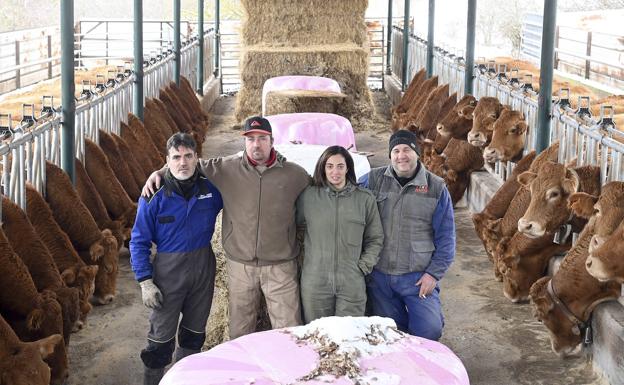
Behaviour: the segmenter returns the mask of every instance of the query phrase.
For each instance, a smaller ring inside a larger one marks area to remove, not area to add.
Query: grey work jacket
[[[376,196],[384,231],[384,243],[379,260],[375,268],[384,273],[396,275],[425,271],[431,260],[432,255],[435,249],[432,222],[433,215],[445,185],[444,180],[428,171],[422,166],[412,180],[402,187],[392,173],[392,166],[371,169],[368,179],[368,185],[370,189]]]

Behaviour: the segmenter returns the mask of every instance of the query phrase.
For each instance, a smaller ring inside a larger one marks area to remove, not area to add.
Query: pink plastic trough
[[[167,372],[160,385],[215,385],[220,384],[243,385],[305,384],[314,385],[328,384],[351,385],[356,383],[370,385],[470,385],[466,369],[457,356],[443,344],[425,339],[403,334],[389,343],[384,339],[372,341],[366,331],[352,341],[346,349],[358,349],[357,354],[351,356],[358,373],[336,377],[329,373],[312,374],[320,363],[318,339],[297,340],[295,328],[254,333],[222,344],[206,352],[190,356],[177,363]],[[350,317],[332,317],[325,319],[336,325],[337,333],[350,333],[337,319]],[[335,360],[332,365],[340,365],[340,360]],[[339,344],[339,351],[345,345]],[[309,330],[305,335],[310,336]]]
[[[327,113],[294,113],[265,116],[271,123],[275,144],[284,144],[296,142],[306,144],[329,145],[340,145],[351,150],[356,150],[354,132],[349,120],[341,116]]]
[[[339,84],[334,80],[329,78],[316,76],[309,76],[293,75],[291,76],[283,76],[271,78],[266,80],[263,86],[262,97],[262,111],[264,116],[266,109],[266,95],[271,91],[294,90],[301,90],[324,91],[340,93],[341,91]]]

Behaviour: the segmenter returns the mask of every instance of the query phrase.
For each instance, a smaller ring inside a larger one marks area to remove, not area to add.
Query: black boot
[[[200,350],[199,350],[184,348],[178,346],[176,349],[175,354],[175,358],[174,358],[176,363],[183,359],[184,358],[190,355],[195,354],[200,352]]]
[[[144,376],[143,385],[158,385],[164,374],[164,368],[159,368],[155,369],[146,367],[144,367]]]

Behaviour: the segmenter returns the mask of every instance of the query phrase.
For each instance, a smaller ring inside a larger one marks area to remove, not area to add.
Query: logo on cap
[[[260,126],[262,125],[259,121],[255,120],[253,121],[252,121],[250,125],[251,127]]]

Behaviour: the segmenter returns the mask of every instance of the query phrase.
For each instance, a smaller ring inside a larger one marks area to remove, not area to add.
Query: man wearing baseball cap
[[[443,180],[426,169],[419,160],[420,149],[413,132],[400,129],[389,138],[389,154],[391,165],[373,169],[359,181],[371,190],[376,197],[385,237],[379,261],[367,279],[367,291],[373,314],[393,318],[401,331],[437,341],[441,336],[444,321],[440,302],[438,281],[442,278],[454,259],[455,249],[455,230],[453,208],[449,193]]]
[[[278,328],[301,325],[300,297],[297,275],[297,263],[295,259],[299,251],[296,239],[295,206],[297,198],[310,182],[310,177],[302,167],[287,161],[276,153],[273,147],[272,129],[269,121],[263,117],[255,116],[246,120],[243,129],[245,148],[243,154],[198,161],[200,170],[220,191],[223,199],[222,242],[227,258],[229,317],[229,334],[232,339],[255,331],[262,293],[265,297],[272,328]],[[152,184],[160,185],[161,170],[150,176],[143,190],[143,195],[150,195],[154,189]]]

